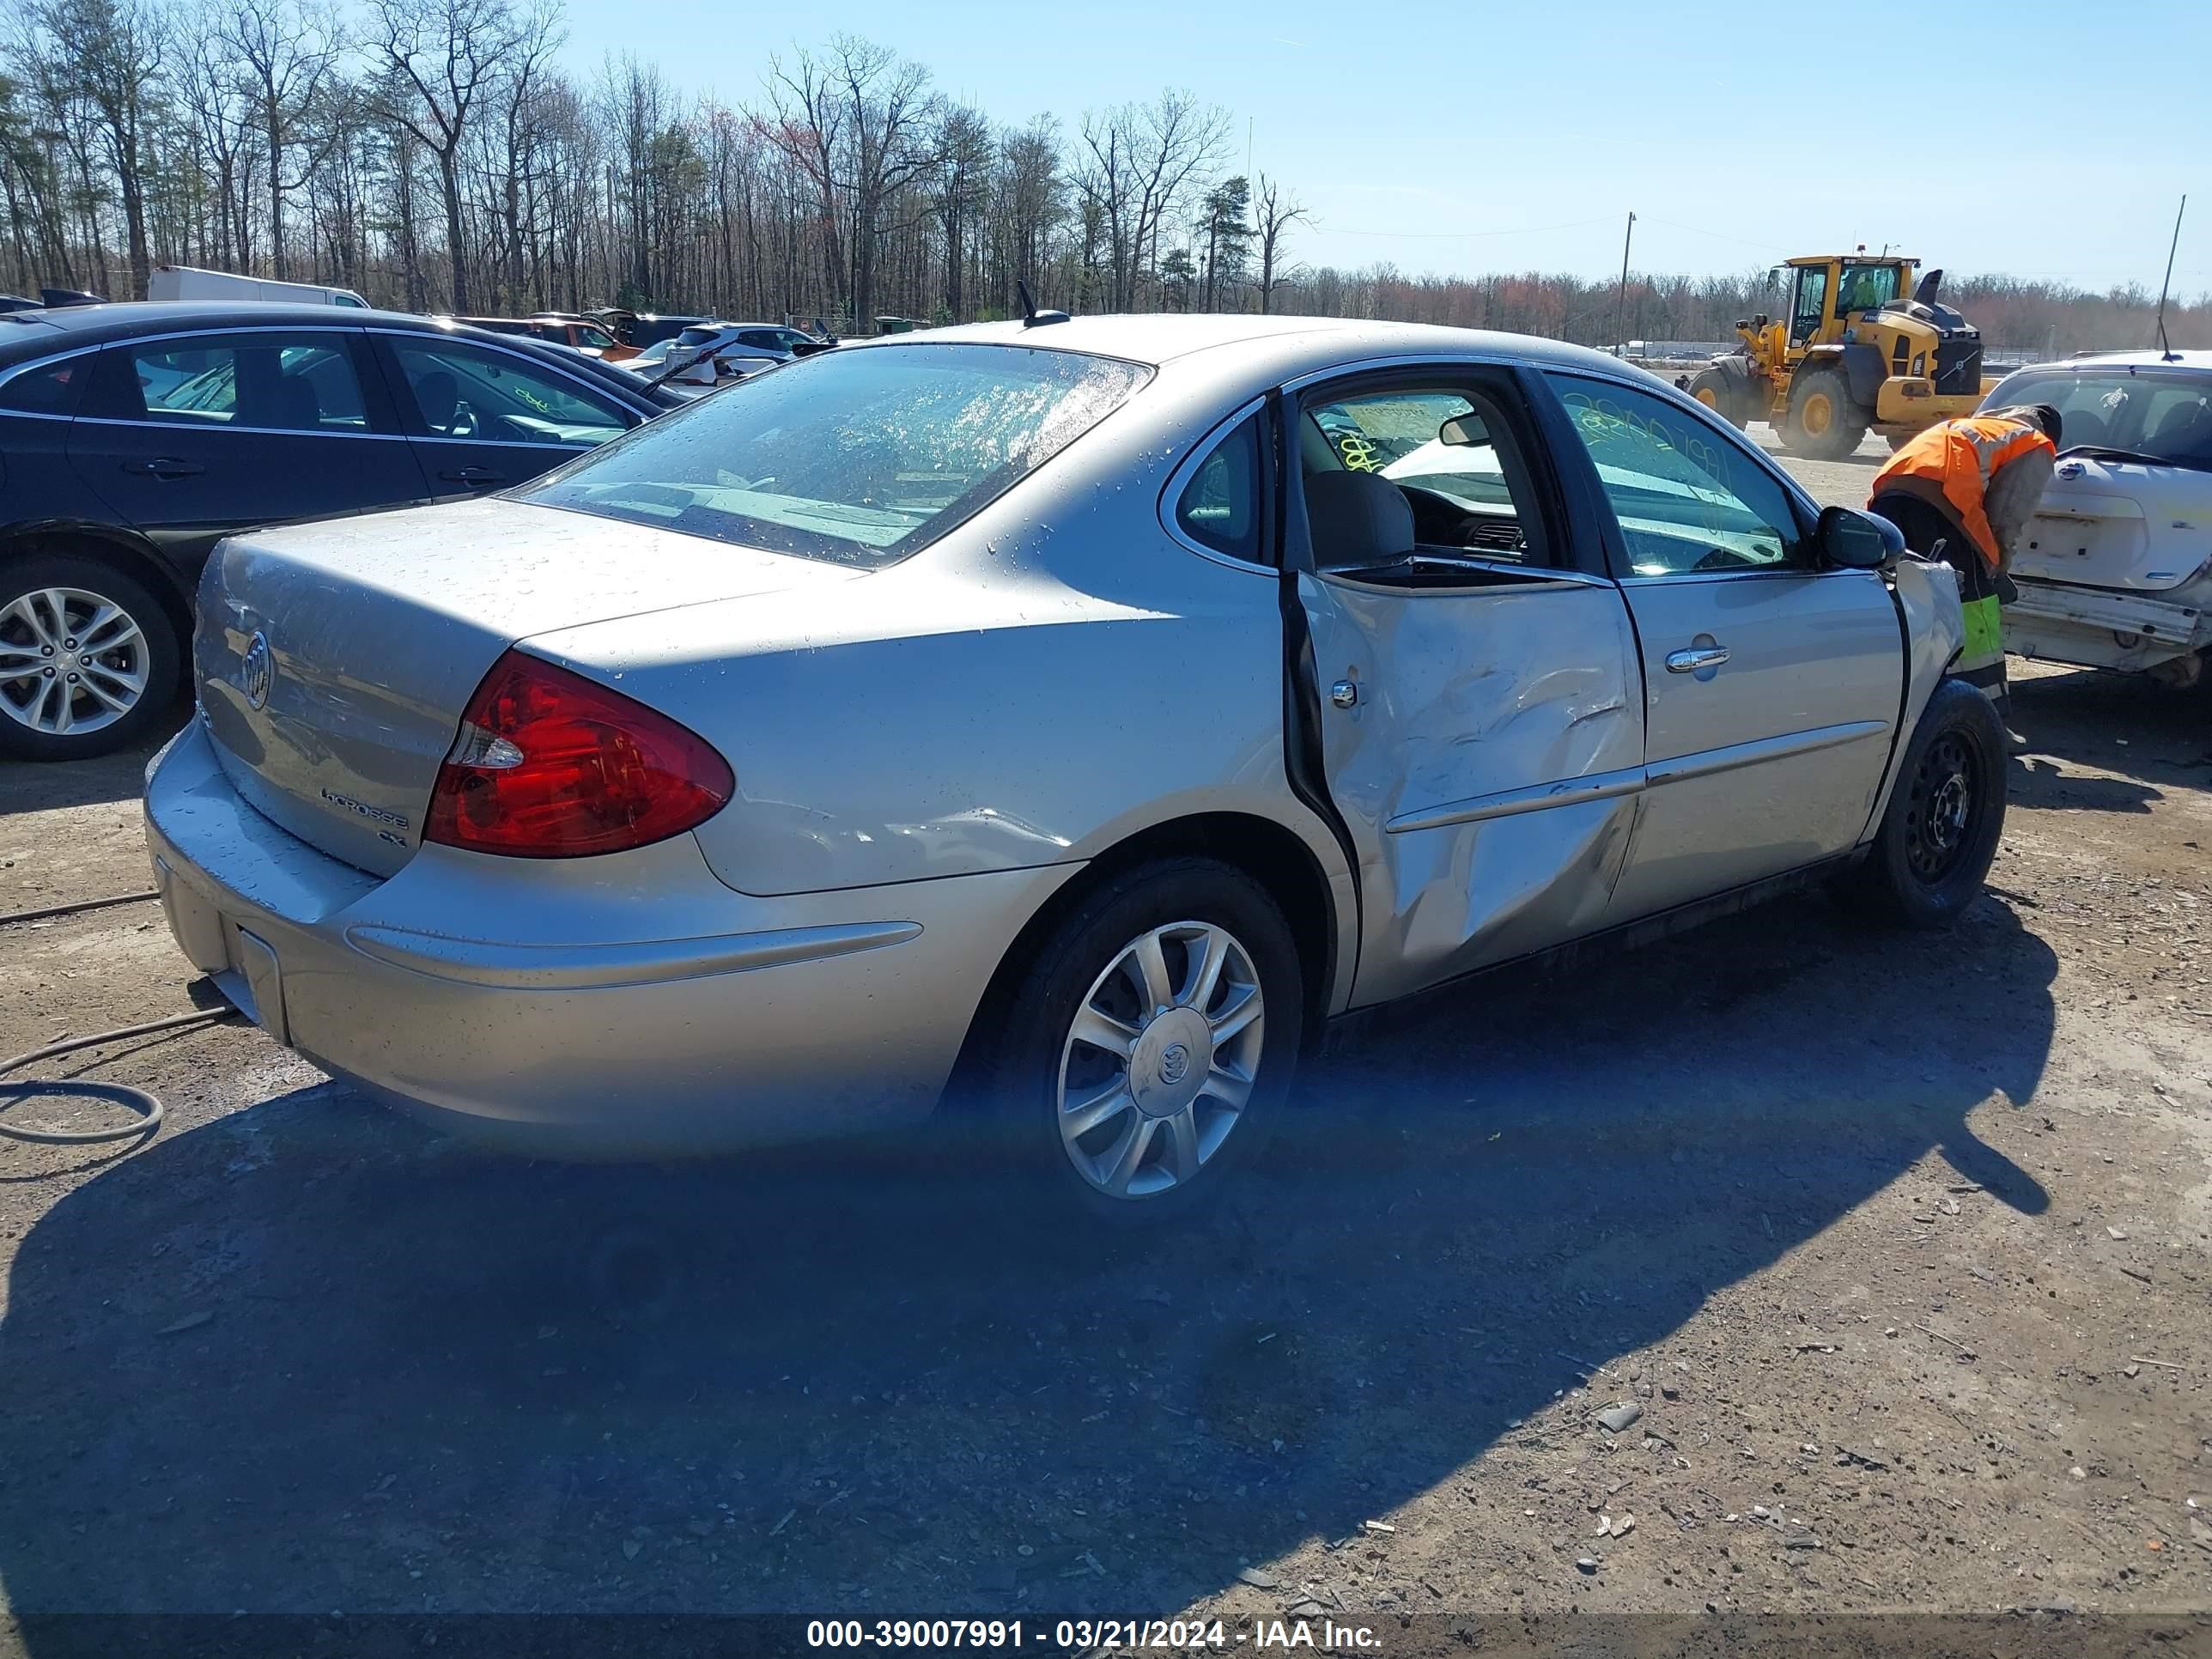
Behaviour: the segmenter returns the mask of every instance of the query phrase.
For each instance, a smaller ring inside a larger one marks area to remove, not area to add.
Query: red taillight
[[[473,850],[520,857],[557,858],[609,853],[642,846],[687,831],[716,812],[734,793],[734,778],[726,761],[694,732],[643,705],[576,673],[511,651],[496,663],[471,699],[456,742],[440,769],[427,814],[423,840]]]

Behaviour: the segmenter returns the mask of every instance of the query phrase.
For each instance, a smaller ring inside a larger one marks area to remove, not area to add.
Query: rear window
[[[827,354],[746,380],[649,423],[628,438],[522,490],[520,498],[780,552],[874,568],[901,559],[945,534],[1096,423],[1145,381],[1150,371],[1120,361],[1065,351],[983,345],[924,344]]]
[[[2062,453],[2086,452],[2197,470],[2212,471],[2212,374],[2184,368],[2134,368],[2122,365],[2107,368],[2030,369],[2007,380],[1984,403],[1984,409],[2045,404],[2057,407],[2062,418],[2058,445]]]

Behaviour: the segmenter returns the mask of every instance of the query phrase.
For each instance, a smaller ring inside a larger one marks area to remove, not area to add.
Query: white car
[[[2015,556],[2011,572],[2021,594],[2004,611],[2008,650],[2023,657],[2102,669],[2146,672],[2161,682],[2186,689],[2203,679],[2212,643],[2212,351],[2105,353],[2024,368],[2004,380],[1984,400],[1984,408],[2047,403],[2059,410],[2063,422],[2056,473]]]

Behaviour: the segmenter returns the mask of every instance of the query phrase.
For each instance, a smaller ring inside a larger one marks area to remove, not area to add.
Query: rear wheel
[[[1081,900],[1041,944],[1012,998],[991,1091],[993,1110],[1012,1134],[1017,1152],[1065,1200],[1099,1218],[1140,1225],[1171,1219],[1207,1202],[1259,1150],[1289,1089],[1303,1034],[1304,981],[1295,940],[1279,908],[1261,886],[1234,867],[1207,859],[1183,858],[1146,865],[1112,878]]]
[[[1851,875],[1856,895],[1885,918],[1902,926],[1927,929],[1949,926],[1979,896],[2001,838],[2006,807],[2006,768],[2008,744],[2003,726],[1987,696],[1962,680],[1947,678],[1937,686],[1908,747],[1877,836],[1863,862]]]
[[[1870,415],[1852,399],[1845,377],[1837,369],[1817,369],[1799,377],[1792,389],[1784,441],[1793,452],[1812,459],[1838,459],[1855,453],[1870,426]]]
[[[167,713],[180,682],[181,642],[168,611],[141,580],[100,560],[76,554],[41,554],[0,563],[0,753],[23,760],[53,761],[90,757],[129,746],[149,734]]]

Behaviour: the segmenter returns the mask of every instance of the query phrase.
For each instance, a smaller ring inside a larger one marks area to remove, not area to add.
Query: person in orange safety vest
[[[1999,605],[2017,596],[2008,574],[2018,539],[2035,512],[2052,474],[2061,429],[2061,415],[2048,404],[1991,410],[1935,425],[1908,441],[1875,475],[1868,508],[1896,524],[1913,550],[1942,556],[1958,574],[1966,623],[1965,650],[1952,672],[1976,684],[2002,706],[2007,695]]]

